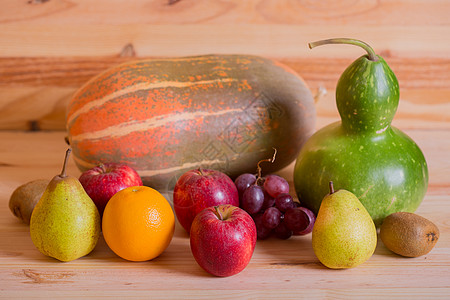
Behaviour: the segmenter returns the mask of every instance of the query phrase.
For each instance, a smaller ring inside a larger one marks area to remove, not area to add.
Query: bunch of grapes
[[[240,207],[251,215],[256,225],[258,239],[265,239],[273,234],[280,239],[287,239],[294,235],[304,235],[311,232],[315,221],[315,217],[314,213],[305,207],[301,207],[299,202],[294,201],[293,197],[289,193],[289,184],[285,179],[280,176],[273,174],[262,177],[260,163],[266,161],[273,163],[276,155],[276,149],[272,159],[263,160],[258,163],[258,175],[248,173],[242,174],[235,179],[235,184],[239,193]]]

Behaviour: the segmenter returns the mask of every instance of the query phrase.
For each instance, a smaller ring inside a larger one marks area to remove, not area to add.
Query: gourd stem
[[[66,174],[66,170],[68,163],[68,159],[71,152],[71,148],[68,148],[65,155],[65,158],[62,170],[60,176],[61,177],[63,178],[68,176]]]
[[[346,38],[335,38],[331,39],[327,39],[308,43],[309,48],[311,49],[318,46],[329,44],[346,44],[355,45],[360,47],[364,49],[368,54],[368,56],[369,60],[374,61],[378,61],[378,56],[377,58],[376,54],[372,48],[366,43],[362,41],[354,39]]]

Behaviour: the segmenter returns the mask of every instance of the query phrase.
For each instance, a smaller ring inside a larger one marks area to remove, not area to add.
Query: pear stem
[[[330,194],[331,194],[335,193],[334,186],[333,187],[333,183],[331,180],[329,183]]]
[[[71,148],[68,148],[66,152],[63,166],[60,176],[61,177],[63,178],[68,176],[66,174],[66,170],[68,163],[69,157],[71,152]]]
[[[218,215],[219,220],[223,221],[223,217],[219,209],[219,206],[214,206],[216,213],[217,217]]]
[[[346,38],[335,38],[331,39],[327,39],[308,43],[309,48],[311,49],[318,46],[329,44],[346,44],[355,45],[360,47],[364,49],[368,54],[368,56],[369,60],[374,61],[378,61],[378,56],[377,58],[376,54],[372,48],[366,43],[362,41],[354,39]]]

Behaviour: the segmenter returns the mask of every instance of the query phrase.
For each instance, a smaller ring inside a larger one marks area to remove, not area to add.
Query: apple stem
[[[199,174],[203,176],[204,175],[202,170],[200,166],[198,169]]]
[[[333,181],[330,181],[329,184],[330,194],[336,193],[335,192],[333,184]]]
[[[274,149],[274,153],[272,158],[268,159],[264,159],[259,161],[257,164],[257,169],[258,173],[257,175],[257,179],[255,183],[256,185],[262,176],[262,168],[260,166],[261,163],[264,162],[268,162],[273,163],[275,160],[277,154],[277,150],[276,148],[272,148]]]
[[[217,217],[218,215],[219,220],[223,221],[223,217],[219,209],[219,206],[214,206],[216,213]]]
[[[368,56],[369,60],[374,61],[378,61],[378,58],[376,54],[372,48],[366,43],[362,41],[354,39],[346,38],[334,38],[332,39],[327,39],[308,43],[309,48],[311,49],[318,46],[329,44],[346,44],[355,45],[360,47],[364,49],[368,54]]]
[[[61,173],[59,176],[63,178],[66,177],[67,177],[66,172],[67,165],[68,163],[68,159],[71,152],[71,148],[68,148],[66,152],[63,166]]]

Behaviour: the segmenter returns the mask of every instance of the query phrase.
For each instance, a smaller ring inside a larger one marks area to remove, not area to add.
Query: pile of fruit
[[[109,155],[116,152],[114,148],[102,159],[103,163],[83,171],[79,179],[66,175],[66,168],[71,148],[67,151],[62,172],[51,180],[33,181],[17,188],[10,198],[11,212],[30,226],[31,237],[38,250],[44,254],[62,261],[70,261],[86,255],[94,249],[102,231],[106,244],[119,256],[130,261],[148,261],[161,254],[171,242],[175,227],[175,216],[189,235],[191,251],[195,259],[204,270],[216,276],[231,276],[245,269],[252,257],[257,241],[275,236],[280,239],[312,233],[312,248],[322,265],[335,269],[357,267],[373,255],[377,242],[377,225],[382,242],[394,252],[403,256],[416,257],[430,252],[439,238],[439,229],[431,222],[413,213],[424,196],[428,181],[428,172],[423,154],[414,142],[390,124],[398,104],[398,84],[393,73],[383,59],[375,54],[367,44],[356,40],[335,39],[312,43],[311,47],[331,43],[347,43],[363,47],[369,53],[357,60],[344,72],[337,86],[337,102],[342,121],[325,127],[310,137],[301,150],[302,141],[292,140],[296,133],[302,140],[306,135],[298,121],[294,130],[288,130],[285,120],[297,120],[296,115],[287,118],[276,116],[277,112],[298,113],[308,100],[297,101],[298,106],[283,107],[284,102],[278,96],[288,94],[294,98],[295,89],[268,97],[280,83],[268,81],[264,74],[280,74],[287,82],[297,82],[298,78],[278,66],[253,57],[189,58],[190,64],[195,64],[192,60],[218,61],[238,67],[249,64],[261,77],[256,85],[267,84],[274,88],[254,94],[250,84],[223,90],[232,95],[237,89],[241,96],[253,100],[244,107],[245,114],[226,119],[225,113],[235,113],[239,109],[227,107],[225,112],[208,112],[200,118],[212,118],[196,129],[210,129],[209,134],[226,144],[227,148],[219,149],[210,143],[205,148],[178,156],[176,145],[180,144],[179,130],[161,133],[158,125],[173,119],[171,115],[158,116],[156,121],[143,120],[155,133],[174,137],[173,144],[167,145],[166,153],[173,159],[145,157],[137,161],[145,167],[137,170]],[[167,168],[163,173],[146,169],[150,162],[165,165],[199,154],[205,155],[200,160],[216,164],[217,168],[197,168],[181,173],[173,188],[173,209],[158,190],[143,185],[142,178],[160,183],[168,183],[167,174],[181,170],[180,166]],[[100,145],[94,144],[103,138],[107,147],[123,145],[121,155],[129,150],[128,144],[118,139],[126,136],[129,141],[141,141],[141,132],[136,132],[133,124],[121,124],[121,134],[106,137],[90,132],[71,136],[70,140],[76,154],[99,154]],[[297,197],[291,195],[288,180],[270,171],[262,177],[261,162],[270,162],[267,169],[272,171],[277,151],[270,160],[258,156],[263,152],[257,146],[267,148],[269,141],[281,142],[281,167],[292,161],[291,143],[299,150],[293,178]],[[202,78],[203,89],[211,91],[211,84],[218,84],[219,90],[228,82],[236,82],[238,78]],[[81,115],[90,112],[75,103],[69,121],[77,133]],[[109,98],[99,91],[79,94],[101,97],[90,106],[103,106]],[[191,127],[197,120],[198,112],[181,112]],[[269,106],[271,117],[252,110],[257,103]],[[255,133],[249,129],[258,129],[260,137],[272,130],[272,136],[261,143],[254,140]],[[161,144],[148,142],[136,146],[135,153],[148,151],[144,147],[151,143],[161,154]],[[248,151],[232,161],[225,152],[230,149]],[[178,82],[177,87],[190,89],[195,83]],[[279,128],[294,134],[280,140]],[[106,78],[115,78],[113,70],[106,73]],[[220,132],[225,123],[229,132]],[[277,98],[276,103],[268,103],[271,97]],[[311,115],[302,111],[303,118]],[[185,96],[194,90],[185,90]],[[241,127],[232,127],[236,122]],[[399,156],[408,157],[408,162]],[[228,172],[222,171],[228,165]],[[187,139],[182,142],[193,143]]]

